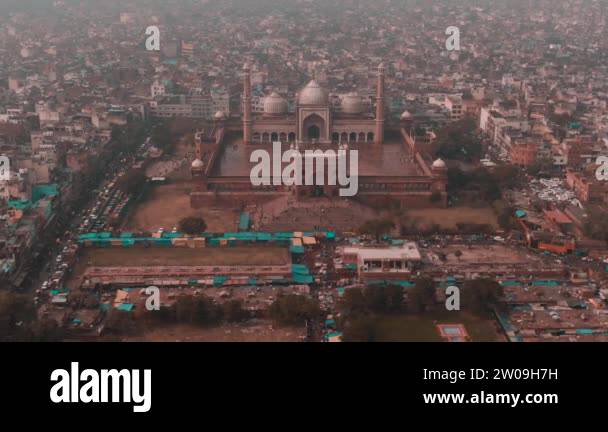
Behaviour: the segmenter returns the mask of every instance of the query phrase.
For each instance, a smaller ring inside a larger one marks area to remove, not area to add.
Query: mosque
[[[251,71],[247,64],[244,68],[245,74],[243,100],[243,135],[245,144],[267,143],[275,141],[317,144],[373,143],[382,145],[384,138],[384,67],[381,63],[378,69],[375,116],[368,112],[362,98],[355,93],[350,93],[342,97],[339,112],[333,111],[329,100],[329,93],[313,78],[296,96],[295,113],[288,113],[288,101],[275,92],[264,98],[264,114],[253,119],[251,108]]]
[[[365,204],[377,206],[422,207],[443,207],[447,205],[447,167],[441,159],[431,161],[426,143],[418,139],[411,133],[415,128],[409,115],[405,112],[401,117],[401,122],[390,126],[391,137],[387,140],[385,110],[385,69],[383,64],[378,65],[375,100],[371,105],[355,92],[340,96],[338,105],[331,102],[330,94],[314,77],[296,94],[293,110],[289,110],[289,102],[275,91],[266,96],[263,103],[263,112],[253,115],[252,106],[251,67],[246,63],[243,70],[242,116],[228,119],[222,111],[215,114],[214,129],[195,133],[195,156],[191,170],[194,186],[191,196],[191,206],[196,207],[223,203],[227,205],[269,201],[283,194],[290,194],[299,199],[323,196],[337,199],[339,186],[277,185],[253,186],[250,177],[251,168],[250,155],[256,149],[272,150],[272,143],[281,141],[284,150],[290,149],[349,149],[358,151],[358,194],[353,198]]]

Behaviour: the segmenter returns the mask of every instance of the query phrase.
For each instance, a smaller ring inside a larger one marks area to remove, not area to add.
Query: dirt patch
[[[262,322],[254,324],[228,324],[216,327],[206,328],[187,325],[175,325],[158,328],[148,331],[142,337],[131,338],[127,338],[126,341],[168,342],[297,342],[302,340],[306,333],[304,328],[274,328],[270,322]]]
[[[145,200],[137,205],[132,212],[125,226],[125,230],[142,231],[157,231],[160,227],[169,230],[178,225],[180,219],[191,216],[201,217],[207,222],[207,232],[231,232],[237,230],[239,212],[232,209],[211,208],[193,209],[190,205],[190,194],[193,185],[189,182],[156,186]]]
[[[102,267],[129,266],[199,266],[222,265],[226,266],[239,265],[283,265],[289,262],[288,248],[272,246],[253,246],[251,247],[233,247],[227,248],[213,247],[190,249],[192,248],[163,248],[159,247],[143,248],[122,248],[118,247],[112,248],[85,249],[84,253],[80,260],[80,265]]]
[[[494,211],[491,207],[482,207],[478,208],[468,207],[455,207],[457,208],[439,209],[416,209],[408,210],[403,221],[405,225],[410,225],[415,222],[418,227],[429,227],[433,225],[438,225],[443,229],[455,230],[460,223],[465,224],[488,225],[494,229],[498,229],[498,223],[496,215]]]

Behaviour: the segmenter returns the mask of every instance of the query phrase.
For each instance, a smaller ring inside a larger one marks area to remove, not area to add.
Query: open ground
[[[408,225],[415,222],[419,228],[430,227],[435,224],[444,229],[456,230],[459,223],[468,224],[490,225],[494,229],[498,229],[498,223],[496,215],[494,211],[491,207],[482,207],[478,208],[468,207],[453,207],[455,208],[440,209],[436,208],[407,210],[405,213],[404,225]]]
[[[157,231],[160,227],[169,230],[177,226],[182,218],[191,216],[202,217],[207,224],[207,232],[231,232],[237,230],[239,211],[232,209],[219,209],[213,208],[193,209],[190,205],[190,194],[192,187],[191,182],[184,182],[157,186],[152,189],[148,197],[133,209],[125,226],[125,230]]]
[[[395,342],[441,342],[445,341],[440,335],[436,324],[463,324],[473,342],[483,342],[504,341],[504,336],[498,332],[496,321],[480,318],[464,312],[444,312],[427,313],[420,315],[382,316],[376,322],[376,341]]]
[[[281,327],[277,328],[267,321],[259,321],[255,323],[239,324],[226,324],[215,327],[202,327],[181,324],[175,325],[157,327],[147,332],[142,336],[124,339],[128,341],[167,342],[297,342],[302,340],[306,333],[304,328]]]

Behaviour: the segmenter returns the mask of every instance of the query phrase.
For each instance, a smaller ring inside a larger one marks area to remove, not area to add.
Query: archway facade
[[[327,126],[326,120],[318,114],[314,113],[307,116],[304,120],[302,126],[302,139],[305,141],[315,141],[326,140],[327,138],[326,132]]]

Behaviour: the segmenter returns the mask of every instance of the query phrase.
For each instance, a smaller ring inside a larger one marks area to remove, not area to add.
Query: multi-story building
[[[584,203],[600,203],[605,201],[608,193],[608,185],[606,182],[596,179],[593,173],[589,170],[577,171],[569,169],[566,175],[566,183],[575,193],[579,200]]]
[[[150,112],[151,116],[161,118],[170,118],[177,117],[198,118],[212,120],[215,114],[220,112],[227,116],[230,114],[230,99],[228,93],[221,89],[213,89],[208,93],[203,92],[200,88],[192,91],[187,95],[168,95],[160,97],[150,103]]]

